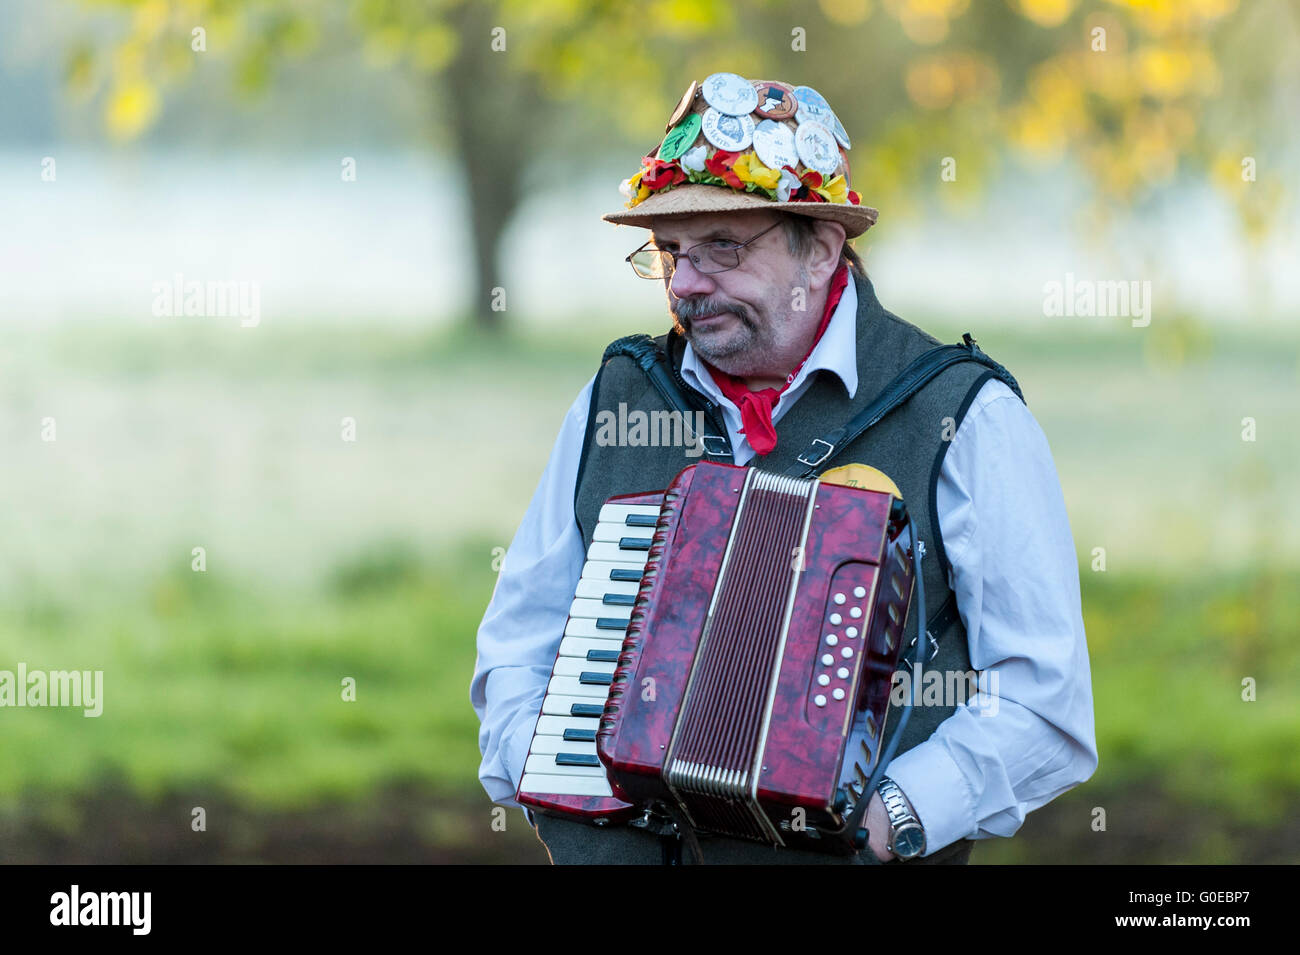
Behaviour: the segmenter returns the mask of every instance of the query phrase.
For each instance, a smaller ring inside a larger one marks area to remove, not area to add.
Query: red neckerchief
[[[755,392],[748,389],[740,378],[724,373],[705,363],[715,382],[725,396],[737,406],[741,413],[743,433],[758,456],[765,456],[775,449],[777,439],[772,418],[772,412],[781,395],[794,381],[824,333],[847,284],[849,276],[847,265],[841,264],[832,278],[828,291],[825,310],[813,342],[803,357],[787,377],[785,384],[780,388],[768,388]]]

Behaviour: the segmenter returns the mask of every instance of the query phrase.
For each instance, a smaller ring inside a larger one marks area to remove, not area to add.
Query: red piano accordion
[[[604,505],[564,633],[517,795],[520,804],[602,825],[645,822],[654,812],[706,832],[792,848],[847,854],[862,847],[861,837],[845,827],[880,754],[893,676],[900,660],[914,577],[911,522],[898,495],[720,464],[700,463],[683,469],[665,492],[613,497]]]

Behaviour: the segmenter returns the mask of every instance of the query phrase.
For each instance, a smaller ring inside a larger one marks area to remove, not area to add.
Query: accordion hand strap
[[[975,361],[988,367],[1024,402],[1023,395],[1016,380],[1006,368],[983,353],[970,333],[963,333],[963,343],[935,347],[918,356],[869,404],[845,425],[814,441],[784,473],[794,477],[809,477],[823,464],[889,413],[904,403],[932,379],[949,367],[960,362]]]
[[[929,641],[919,635],[914,644],[911,665],[913,678],[911,682],[912,696],[906,703],[890,741],[878,758],[873,772],[845,825],[846,831],[854,835],[861,829],[872,797],[886,768],[893,758],[911,714],[912,701],[918,696],[926,647]],[[921,562],[925,552],[925,546],[916,533],[915,527],[909,517],[909,524],[912,528],[918,619],[920,625],[925,625],[926,617],[923,576]],[[865,841],[861,851],[868,852],[872,851]]]

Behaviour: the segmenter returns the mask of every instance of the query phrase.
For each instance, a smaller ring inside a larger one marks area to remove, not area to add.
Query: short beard
[[[687,339],[700,357],[720,368],[729,358],[752,351],[759,342],[758,327],[750,310],[744,305],[708,297],[692,297],[692,298],[672,300],[670,306],[677,331]],[[728,312],[737,318],[745,333],[733,336],[727,343],[715,343],[709,340],[709,336],[693,336],[691,327],[694,320],[701,317]],[[730,374],[745,374],[748,369],[733,370],[725,368]],[[752,362],[761,356],[751,356]]]

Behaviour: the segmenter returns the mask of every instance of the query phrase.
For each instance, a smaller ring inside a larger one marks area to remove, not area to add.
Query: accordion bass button
[[[827,698],[823,695],[819,694],[815,696],[813,702],[818,707],[825,707],[827,703]]]
[[[822,686],[827,686],[830,682],[830,677],[826,674],[822,673],[817,678],[817,683]]]
[[[841,688],[835,688],[832,693],[833,698],[838,701],[845,699],[845,691]]]
[[[829,646],[835,646],[838,642],[838,637],[834,634],[828,634],[825,638],[825,643]],[[849,633],[850,637],[857,635],[854,633]]]
[[[837,605],[841,605],[845,603],[847,599],[845,594],[841,593],[836,593],[834,596],[834,601]]]

